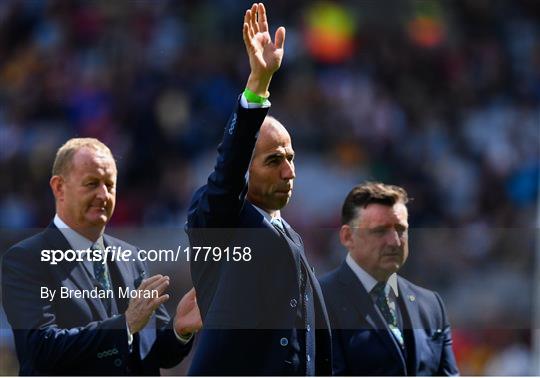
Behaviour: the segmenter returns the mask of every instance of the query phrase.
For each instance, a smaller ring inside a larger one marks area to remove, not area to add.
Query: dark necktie
[[[381,312],[388,326],[392,332],[396,339],[403,348],[404,344],[404,341],[402,333],[398,326],[397,315],[394,309],[391,309],[389,305],[388,298],[385,291],[386,283],[384,282],[378,282],[372,290],[371,292],[375,299],[375,303]]]
[[[106,262],[107,261],[101,260],[97,261],[93,261],[93,266],[94,276],[97,281],[100,285],[100,288],[106,290],[111,290],[111,285],[107,267]],[[104,260],[104,252],[105,248],[100,240],[98,240],[91,246],[92,250],[97,250],[102,251],[102,255]]]
[[[93,269],[94,277],[96,281],[99,285],[99,289],[106,290],[111,290],[112,288],[109,272],[105,258],[104,253],[105,249],[100,239],[91,246],[92,250],[97,250],[102,251],[102,259],[97,261],[93,261]],[[113,307],[112,298],[105,297],[101,299],[102,302],[105,307],[107,313],[110,317],[112,315]]]

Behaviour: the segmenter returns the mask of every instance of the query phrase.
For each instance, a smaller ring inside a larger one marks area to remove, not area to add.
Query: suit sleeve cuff
[[[186,345],[193,337],[193,333],[188,334],[187,336],[183,336],[179,335],[174,327],[173,326],[173,331],[178,341],[179,341],[184,345]]]
[[[133,335],[130,330],[129,326],[126,318],[126,327],[128,342],[128,346],[131,346],[133,342]]]
[[[272,105],[271,104],[269,100],[267,100],[263,103],[258,103],[248,102],[248,101],[244,93],[243,92],[240,98],[240,105],[242,108],[249,109],[253,109],[268,108]]]

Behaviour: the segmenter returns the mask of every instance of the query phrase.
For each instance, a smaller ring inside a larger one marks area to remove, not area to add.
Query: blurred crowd
[[[537,247],[540,155],[540,3],[534,0],[388,1],[288,2],[284,0],[267,3],[272,31],[283,24],[287,31],[284,63],[271,84],[272,113],[290,130],[297,156],[295,192],[283,215],[303,237],[308,255],[320,274],[337,266],[346,254],[336,237],[342,200],[353,185],[364,180],[378,180],[403,186],[414,199],[410,204],[410,257],[403,273],[408,279],[441,292],[453,323],[456,354],[462,374],[532,375],[533,296],[539,283],[534,280]],[[95,136],[110,146],[117,159],[119,178],[117,206],[111,227],[182,230],[191,195],[210,173],[221,133],[238,95],[242,92],[249,69],[241,35],[242,14],[250,3],[230,0],[206,1],[27,1],[0,1],[0,228],[4,237],[14,230],[47,226],[54,213],[54,201],[47,184],[56,149],[71,136]],[[16,373],[16,361],[6,320],[1,317],[0,374]],[[186,263],[176,285],[190,287]],[[176,267],[169,264],[158,269],[174,272]]]

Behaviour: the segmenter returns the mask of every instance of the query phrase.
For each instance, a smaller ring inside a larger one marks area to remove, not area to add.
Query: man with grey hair
[[[321,282],[332,326],[333,370],[334,375],[374,376],[389,375],[393,376],[408,375],[457,375],[458,371],[452,347],[452,338],[448,318],[442,301],[438,294],[415,285],[396,274],[408,258],[408,193],[401,187],[379,183],[370,182],[355,186],[345,199],[342,209],[342,224],[339,235],[341,243],[349,252],[341,267],[321,278]]]
[[[4,308],[14,333],[21,375],[159,375],[159,368],[168,368],[178,364],[190,350],[192,334],[202,326],[193,288],[182,298],[172,321],[162,304],[170,298],[165,292],[169,284],[169,277],[158,274],[147,278],[146,264],[136,258],[137,248],[103,233],[115,209],[117,173],[115,161],[109,148],[98,140],[91,138],[76,138],[68,141],[58,150],[49,182],[56,201],[56,214],[52,223],[40,233],[20,242],[8,250],[4,257],[2,267],[2,294]],[[50,251],[89,251],[85,254],[79,254],[76,260],[66,258],[51,265]],[[107,250],[133,250],[133,260],[107,259],[103,253]],[[128,297],[120,295],[120,291],[129,292],[137,293]],[[97,251],[100,255],[91,255],[90,251]]]

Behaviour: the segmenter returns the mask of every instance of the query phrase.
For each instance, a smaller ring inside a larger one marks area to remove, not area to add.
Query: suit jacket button
[[[122,364],[122,360],[119,358],[118,358],[114,360],[114,364],[116,367],[120,367]]]
[[[280,345],[284,347],[288,345],[288,339],[284,337],[280,339]]]
[[[293,298],[293,299],[290,300],[290,305],[293,309],[294,308],[297,306],[297,300]]]

